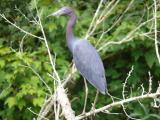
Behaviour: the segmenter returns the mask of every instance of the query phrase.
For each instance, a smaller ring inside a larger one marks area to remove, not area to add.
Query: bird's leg
[[[88,88],[86,79],[84,77],[85,90],[85,99],[84,106],[82,114],[84,114],[86,109],[87,102],[88,94]]]
[[[107,95],[111,98],[113,103],[114,103],[114,99],[112,95],[107,91]]]
[[[99,91],[97,89],[96,95],[94,100],[94,104],[93,102],[91,110],[95,111],[94,110],[96,105],[96,103],[98,99]]]
[[[114,104],[114,99],[122,100],[123,99],[113,96],[107,91],[107,93],[106,93],[111,99]]]

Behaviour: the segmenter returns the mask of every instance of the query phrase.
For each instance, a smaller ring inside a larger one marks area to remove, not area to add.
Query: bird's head
[[[51,14],[46,17],[53,16],[58,16],[65,15],[69,15],[73,13],[73,10],[69,7],[65,7],[67,6],[63,7],[57,11],[52,13],[53,14]]]

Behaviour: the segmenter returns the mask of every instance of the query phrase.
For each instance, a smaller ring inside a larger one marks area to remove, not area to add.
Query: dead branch
[[[80,120],[90,116],[96,114],[100,112],[102,112],[109,109],[114,107],[117,106],[127,103],[140,100],[150,98],[154,99],[158,97],[159,95],[160,97],[160,92],[156,92],[158,93],[153,93],[147,94],[140,96],[133,97],[125,99],[121,101],[115,102],[100,108],[96,109],[93,111],[91,111],[87,113],[80,115],[76,117],[76,120]]]

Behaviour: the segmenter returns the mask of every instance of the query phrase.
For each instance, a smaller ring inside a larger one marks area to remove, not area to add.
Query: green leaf
[[[9,108],[13,107],[13,106],[17,105],[17,101],[16,97],[11,97],[7,98],[7,100],[5,102],[5,104],[8,104]]]
[[[0,59],[0,68],[3,68],[5,65],[5,61]]]
[[[0,82],[2,82],[5,78],[6,73],[4,71],[0,71]]]
[[[4,88],[0,94],[0,99],[2,99],[8,95],[11,91],[13,89],[10,89],[10,86],[8,87],[5,89]]]
[[[34,99],[33,100],[33,104],[34,106],[38,106],[41,107],[42,103],[43,105],[44,99],[43,97],[39,97]]]
[[[25,105],[26,107],[26,102],[24,100],[20,100],[19,102],[18,100],[18,107],[21,111]]]
[[[0,55],[4,55],[8,53],[10,53],[10,48],[6,47],[2,47],[1,49],[0,47]]]
[[[137,61],[142,55],[143,57],[143,53],[142,50],[134,50],[132,53],[133,58],[134,56],[135,61]]]
[[[147,63],[147,64],[151,69],[153,65],[156,61],[156,56],[155,51],[151,50],[145,53],[145,59]]]
[[[121,73],[120,73],[115,70],[111,68],[107,70],[107,76],[110,76],[114,79],[119,78],[117,77],[121,76]]]

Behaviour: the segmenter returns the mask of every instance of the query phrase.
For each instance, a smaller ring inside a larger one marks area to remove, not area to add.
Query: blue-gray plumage
[[[96,88],[103,94],[106,94],[107,90],[106,83],[105,72],[102,61],[99,55],[96,50],[87,40],[83,39],[76,39],[73,34],[72,29],[76,21],[76,16],[74,12],[71,8],[68,7],[64,7],[62,8],[56,12],[50,15],[51,16],[68,15],[70,18],[68,22],[66,30],[66,34],[67,44],[69,48],[73,55],[73,59],[75,63],[76,67],[83,77],[86,78],[89,82],[91,84]]]

